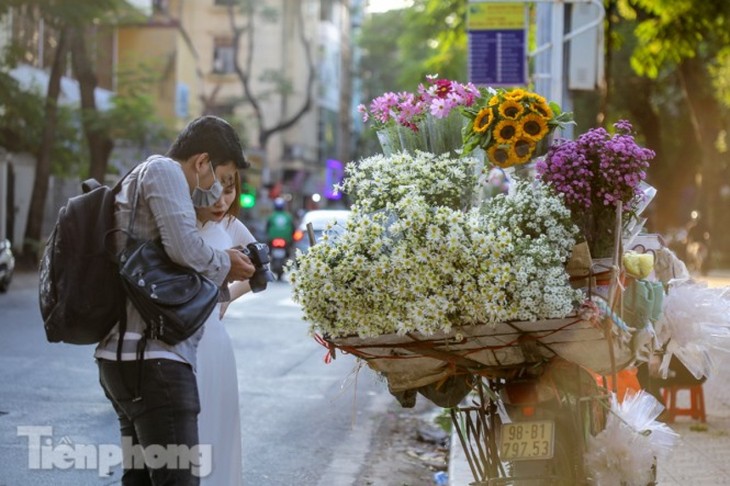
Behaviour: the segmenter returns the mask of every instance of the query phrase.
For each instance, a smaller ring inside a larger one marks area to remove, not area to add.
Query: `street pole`
[[[551,43],[552,45],[550,59],[550,89],[548,99],[563,107],[564,63],[564,52],[563,45],[565,8],[563,1],[556,1],[552,3],[551,22]]]

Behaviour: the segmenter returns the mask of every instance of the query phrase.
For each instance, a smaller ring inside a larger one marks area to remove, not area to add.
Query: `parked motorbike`
[[[270,269],[280,282],[283,276],[289,256],[289,249],[286,240],[283,238],[275,238],[269,242],[270,250]]]
[[[609,390],[597,382],[595,377],[579,366],[564,360],[545,366],[517,368],[503,378],[480,378],[477,384],[477,398],[472,401],[471,406],[452,408],[451,414],[473,475],[477,480],[471,486],[483,486],[495,484],[509,484],[523,486],[564,485],[587,485],[592,483],[584,464],[584,456],[590,439],[605,428],[609,407]],[[648,485],[655,485],[656,469],[652,464],[651,473],[654,479]]]
[[[7,291],[13,276],[15,265],[15,259],[11,247],[11,243],[8,239],[0,240],[0,293],[3,293]]]
[[[710,256],[710,245],[711,237],[709,229],[698,211],[692,211],[688,222],[668,235],[668,245],[681,260],[685,262],[689,270],[695,272],[706,275],[709,270]]]

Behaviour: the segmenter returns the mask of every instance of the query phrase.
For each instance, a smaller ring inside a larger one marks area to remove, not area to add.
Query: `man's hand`
[[[240,250],[234,249],[225,250],[229,256],[231,264],[231,268],[227,277],[227,281],[240,281],[249,279],[255,272],[255,268],[248,257],[243,254]]]

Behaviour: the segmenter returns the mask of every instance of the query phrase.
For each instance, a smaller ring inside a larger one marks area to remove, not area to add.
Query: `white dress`
[[[196,374],[201,410],[198,420],[199,438],[200,444],[210,444],[212,448],[212,469],[209,475],[201,478],[201,486],[240,486],[242,482],[242,451],[237,371],[233,347],[228,333],[219,317],[219,307],[216,308],[204,325],[204,332],[197,351],[197,370]],[[218,249],[225,249],[251,242],[255,239],[238,219],[226,220],[219,223],[208,223],[198,227],[206,243]]]

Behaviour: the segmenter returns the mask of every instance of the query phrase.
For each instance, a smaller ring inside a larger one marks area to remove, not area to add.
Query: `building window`
[[[214,41],[213,66],[213,72],[217,74],[228,74],[234,72],[234,50],[231,38],[215,38]]]

